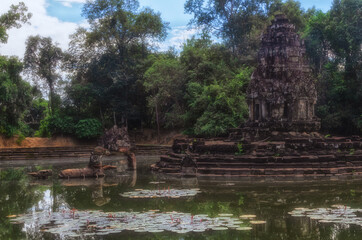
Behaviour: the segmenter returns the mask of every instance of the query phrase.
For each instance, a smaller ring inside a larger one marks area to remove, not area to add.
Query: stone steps
[[[0,148],[0,160],[23,160],[34,159],[57,158],[70,158],[89,157],[95,146],[85,145],[86,146],[64,147],[46,147],[24,148]],[[138,155],[154,155],[165,154],[171,150],[171,146],[157,145],[135,145],[135,153]]]
[[[274,168],[283,168],[281,167],[289,168],[287,167],[294,168],[305,168],[306,164],[306,163],[290,163],[286,164],[280,163],[266,163],[268,164],[262,163],[233,163],[217,162],[219,163],[211,162],[204,162],[200,163],[197,163],[198,168],[203,167],[220,167],[227,168],[234,167],[232,168],[246,167],[251,169],[262,168],[267,168],[265,169]],[[311,163],[307,163],[308,166],[324,168],[338,167],[339,165],[336,163],[332,162],[328,163],[310,162]]]
[[[282,141],[265,142],[267,141],[255,142],[249,142],[243,145],[242,152],[239,154],[238,142],[228,141],[230,142],[203,139],[190,141],[183,141],[182,144],[193,144],[192,148],[185,148],[188,155],[195,164],[195,165],[181,161],[187,154],[179,153],[183,151],[171,152],[161,156],[160,160],[156,165],[156,170],[166,173],[178,174],[182,175],[190,172],[199,175],[209,175],[256,176],[262,175],[269,176],[277,176],[322,175],[357,174],[362,173],[362,140],[356,137],[346,138],[337,138],[325,140],[320,138],[316,139],[305,138],[285,139]],[[357,148],[348,148],[353,146]]]
[[[198,167],[197,174],[201,174],[201,175],[205,174],[226,175],[285,175],[313,175],[317,174],[322,175],[330,175],[350,173],[362,173],[362,167],[351,167],[329,168],[320,168],[318,167],[314,168],[308,167],[310,168],[289,168],[285,167],[281,168],[266,168],[268,169],[262,168],[257,169],[245,168],[206,168]]]
[[[183,159],[179,158],[171,157],[166,155],[162,155],[161,157],[160,155],[160,161],[161,161],[169,163],[175,163],[180,164],[182,160]]]
[[[160,155],[165,154],[171,150],[171,146],[165,145],[146,145],[136,144],[134,150],[135,154],[138,155]]]
[[[78,146],[76,147],[60,147],[28,148],[4,148],[0,149],[0,160],[22,160],[34,159],[57,158],[68,158],[89,157],[95,146]]]

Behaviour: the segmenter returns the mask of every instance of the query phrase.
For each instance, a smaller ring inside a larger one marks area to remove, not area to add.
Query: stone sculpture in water
[[[110,129],[100,138],[99,143],[100,146],[96,147],[91,154],[89,162],[87,168],[75,169],[67,169],[60,172],[59,177],[64,178],[99,177],[104,177],[105,175],[104,170],[114,169],[117,167],[108,165],[104,166],[102,164],[102,157],[105,155],[109,155],[111,151],[115,151],[123,153],[127,156],[129,169],[133,170],[136,169],[136,161],[135,154],[131,150],[131,144],[126,127],[118,128],[116,125]]]

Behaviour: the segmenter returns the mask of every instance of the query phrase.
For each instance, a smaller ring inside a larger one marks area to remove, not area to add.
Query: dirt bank
[[[46,147],[72,147],[86,145],[97,145],[97,141],[81,141],[74,138],[68,137],[57,136],[57,137],[48,138],[28,137],[21,141],[19,141],[17,136],[9,138],[4,137],[0,135],[0,148],[23,148]],[[172,145],[174,138],[181,138],[186,136],[182,135],[180,130],[165,130],[161,131],[160,138],[160,142],[157,141],[157,131],[152,129],[145,129],[141,130],[133,130],[129,132],[130,137],[132,142],[136,144]]]
[[[25,139],[21,141],[18,140],[18,137],[14,136],[15,137],[8,138],[1,136],[0,137],[0,148],[24,148],[45,147],[71,147],[85,145],[96,145],[96,142],[92,142],[86,141],[88,142],[82,142],[78,140],[68,137],[63,137],[57,136],[59,137],[46,138],[30,137]]]

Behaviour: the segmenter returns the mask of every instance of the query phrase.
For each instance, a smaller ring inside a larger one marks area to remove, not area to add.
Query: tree
[[[63,57],[63,53],[60,47],[53,43],[51,37],[42,37],[38,35],[36,36],[31,36],[27,39],[26,44],[26,49],[24,58],[25,70],[34,80],[36,82],[40,81],[43,88],[47,88],[49,93],[49,110],[50,114],[53,114],[55,107],[56,87],[58,82],[61,77],[59,70]]]
[[[279,0],[276,0],[271,3],[268,15],[269,15],[269,19],[274,17],[274,15],[279,14],[284,14],[288,19],[295,27],[297,32],[302,33],[303,33],[307,23],[311,17],[315,14],[316,10],[314,7],[310,9],[306,10],[304,10],[301,6],[300,2],[295,0],[288,0],[284,2],[283,2]]]
[[[21,62],[15,57],[9,57],[0,56],[0,133],[4,134],[9,137],[15,134],[18,128],[23,117],[23,114],[28,107],[30,106],[32,98],[32,88],[29,83],[23,81],[20,75],[23,66]]]
[[[309,20],[307,24],[306,28],[303,34],[303,38],[305,39],[307,53],[310,61],[315,72],[315,73],[320,74],[322,73],[323,67],[328,61],[328,57],[329,45],[328,38],[326,34],[326,31],[328,23],[329,14],[326,14],[321,11],[317,11]]]
[[[21,2],[17,5],[12,5],[11,4],[10,9],[7,13],[0,15],[0,43],[7,43],[8,37],[7,30],[8,30],[13,27],[19,28],[21,27],[21,23],[27,23],[30,18],[31,18],[32,14],[30,13],[26,13],[28,9],[24,3],[22,2]]]
[[[298,31],[304,29],[307,19],[314,13],[314,9],[305,10],[301,8],[299,1],[289,0],[283,2],[280,0],[187,0],[185,4],[185,12],[192,14],[194,16],[190,23],[202,29],[207,32],[210,32],[223,39],[225,45],[230,48],[234,55],[245,63],[255,65],[257,52],[259,45],[259,39],[262,32],[274,17],[275,14],[285,14],[288,18],[296,27]]]
[[[153,110],[156,121],[158,133],[158,141],[160,141],[160,125],[168,127],[179,127],[183,125],[179,115],[184,114],[183,98],[185,79],[183,68],[175,55],[161,54],[154,62],[150,68],[149,67],[145,73],[145,80],[143,84],[148,95],[147,99],[149,108]]]
[[[245,90],[252,72],[252,69],[246,67],[239,69],[239,74],[237,74],[231,79],[224,79],[216,81],[209,85],[205,85],[195,82],[189,83],[187,91],[189,96],[188,101],[189,106],[188,116],[196,114],[198,116],[191,131],[192,135],[211,137],[222,136],[228,133],[228,129],[237,127],[247,119],[248,113],[248,108],[245,96]]]
[[[69,58],[69,68],[73,76],[73,80],[72,84],[79,84],[84,87],[89,86],[92,91],[92,95],[96,101],[101,120],[102,119],[113,119],[114,115],[121,117],[126,120],[136,114],[142,112],[138,109],[143,107],[139,95],[142,90],[136,82],[141,81],[145,70],[144,65],[149,51],[149,47],[152,41],[165,39],[166,34],[167,24],[163,22],[159,14],[148,8],[138,10],[139,6],[138,1],[134,0],[129,1],[121,0],[96,0],[94,1],[87,1],[83,9],[83,15],[87,18],[90,25],[90,30],[80,29],[73,35],[69,51],[72,58]]]
[[[34,89],[27,82],[23,81],[20,75],[23,68],[22,63],[15,57],[6,57],[0,55],[0,133],[9,136],[14,135],[20,127],[24,113],[29,106],[31,102]],[[10,9],[7,13],[0,15],[0,43],[7,43],[8,37],[7,30],[13,27],[20,28],[21,23],[26,23],[30,18],[32,14],[27,13],[27,8],[24,3],[21,2],[17,5],[11,5]]]
[[[185,4],[185,12],[195,15],[190,24],[194,24],[208,32],[212,32],[224,39],[226,45],[232,49],[232,52],[240,57],[255,54],[254,38],[256,37],[255,31],[260,32],[260,30],[264,25],[270,5],[272,1],[264,0],[207,0],[187,0]]]
[[[361,54],[362,34],[361,30],[362,22],[362,2],[358,0],[334,0],[331,10],[329,12],[329,19],[328,28],[326,29],[331,48],[340,62],[344,63],[346,77],[357,82],[357,71],[361,66]]]
[[[186,72],[186,88],[185,92],[186,110],[184,117],[189,134],[203,136],[218,136],[226,134],[228,128],[235,127],[244,121],[247,114],[247,106],[245,98],[246,87],[252,70],[246,67],[242,67],[239,61],[234,58],[229,50],[223,44],[213,44],[208,36],[204,35],[199,39],[194,38],[186,42],[180,55],[180,61]]]
[[[309,55],[313,62],[318,78],[318,99],[317,114],[321,117],[323,130],[347,134],[357,133],[362,131],[361,125],[362,119],[361,115],[362,111],[361,103],[362,99],[361,56],[362,34],[360,28],[362,24],[362,16],[361,18],[362,5],[361,1],[355,0],[337,0],[333,2],[331,10],[326,13],[317,12],[308,22],[304,36],[306,40],[306,44]]]

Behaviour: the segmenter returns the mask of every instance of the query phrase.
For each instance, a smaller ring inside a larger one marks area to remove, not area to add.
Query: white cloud
[[[177,51],[178,50],[182,50],[181,49],[186,40],[199,33],[199,30],[195,28],[190,29],[186,26],[178,26],[180,27],[176,27],[172,28],[170,32],[168,33],[169,37],[163,42],[158,44],[160,51],[166,51],[171,47],[175,47]]]
[[[33,15],[30,21],[31,25],[25,24],[19,29],[14,28],[8,31],[9,38],[7,44],[0,44],[0,54],[9,56],[14,55],[23,58],[25,50],[25,43],[27,38],[32,35],[39,35],[45,37],[51,37],[55,43],[56,41],[63,50],[67,49],[69,41],[69,35],[74,33],[79,24],[68,22],[64,22],[55,17],[47,15],[46,8],[47,4],[46,0],[20,0],[23,1]],[[1,0],[0,15],[8,11],[11,4],[16,4],[19,2],[12,0]],[[84,0],[62,0],[69,3],[73,2],[80,2]],[[86,21],[80,25],[86,26]]]
[[[49,2],[45,0],[22,0],[29,9],[29,10],[33,15],[30,21],[31,25],[25,24],[19,29],[14,28],[8,31],[9,38],[7,44],[0,44],[0,54],[9,56],[14,55],[23,58],[25,50],[25,43],[28,37],[32,35],[39,35],[45,37],[51,37],[53,41],[59,43],[59,46],[64,50],[68,48],[69,39],[69,35],[75,32],[76,28],[80,26],[87,27],[88,25],[85,20],[80,24],[62,21],[55,17],[48,15],[46,9],[47,5]],[[158,47],[160,51],[167,51],[169,47],[175,47],[177,51],[181,50],[183,43],[187,42],[185,41],[200,32],[194,28],[190,29],[186,26],[178,26],[171,29],[168,34],[168,37],[165,42],[155,43]],[[12,0],[1,0],[0,11],[0,15],[8,11],[11,4],[16,4],[19,2]],[[85,2],[85,0],[58,0],[64,4],[81,3]]]
[[[72,7],[72,4],[75,3],[84,3],[87,1],[85,0],[54,0],[58,2],[59,2],[63,5],[67,7]]]

